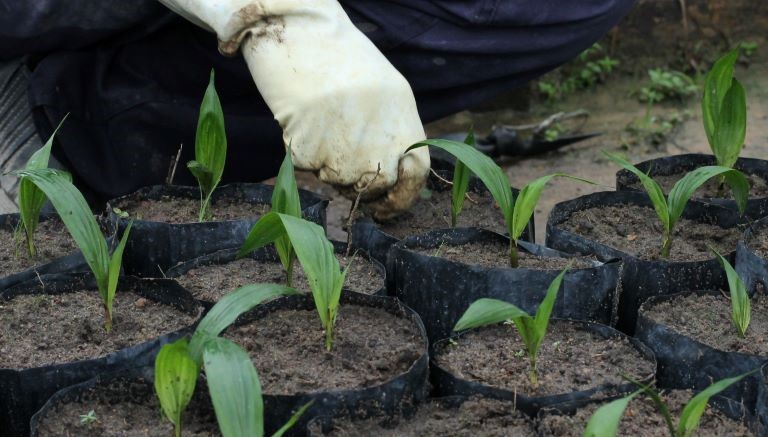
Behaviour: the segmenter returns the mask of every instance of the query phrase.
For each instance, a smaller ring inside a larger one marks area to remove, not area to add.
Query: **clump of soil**
[[[456,408],[448,408],[437,402],[430,402],[419,407],[414,417],[406,419],[400,417],[392,421],[383,421],[379,419],[371,419],[352,422],[339,420],[334,421],[334,428],[331,432],[323,434],[316,424],[312,430],[317,436],[340,437],[374,436],[381,437],[442,437],[446,436],[465,437],[505,437],[509,436],[532,437],[537,435],[529,419],[514,408],[510,402],[479,398],[470,398]]]
[[[740,337],[731,320],[731,305],[730,300],[720,295],[699,295],[694,293],[673,298],[643,309],[643,313],[656,322],[667,326],[677,332],[709,346],[723,351],[768,356],[768,300],[765,295],[756,295],[751,300],[751,320],[744,339]]]
[[[669,433],[666,423],[651,399],[647,397],[639,396],[630,402],[621,420],[617,435],[624,436],[668,437]],[[575,437],[581,437],[590,417],[602,405],[592,404],[576,411],[573,415],[559,414],[555,412],[549,412],[540,420],[538,428],[542,436]],[[717,437],[721,436],[738,437],[749,437],[753,435],[743,423],[729,418],[711,406],[707,406],[695,435],[701,437]],[[686,403],[694,396],[693,392],[685,390],[676,390],[669,392],[663,393],[662,397],[669,407],[673,418],[676,423]]]
[[[436,229],[451,228],[451,201],[452,195],[450,187],[441,190],[435,189],[428,191],[429,195],[421,197],[409,210],[390,220],[379,223],[380,230],[399,239],[423,233]],[[469,196],[472,200],[466,199],[461,213],[458,218],[457,227],[475,227],[487,229],[504,234],[507,230],[503,215],[490,194],[470,192]]]
[[[198,222],[200,203],[199,199],[164,196],[159,200],[125,198],[113,206],[140,220],[175,224],[192,223]],[[210,221],[221,221],[242,219],[247,218],[256,219],[270,211],[271,206],[267,204],[254,204],[237,197],[227,197],[212,200],[208,210],[211,217]]]
[[[581,235],[605,245],[645,260],[661,260],[662,226],[653,208],[632,205],[591,208],[575,212],[559,226],[569,232]],[[728,253],[734,251],[741,236],[741,231],[738,227],[724,228],[711,224],[697,222],[682,218],[677,224],[674,231],[669,261],[698,261],[707,260],[713,257],[708,246],[712,245],[719,253]]]
[[[62,402],[55,405],[40,420],[38,427],[38,437],[166,437],[173,435],[173,426],[164,416],[152,388],[151,382],[114,380],[105,386],[97,386],[86,390],[79,401]],[[194,398],[182,416],[182,428],[184,436],[199,437],[215,437],[220,436],[216,419],[210,404]],[[82,416],[87,415],[92,411],[96,420],[83,422]],[[204,386],[199,389],[207,390]]]
[[[716,198],[733,199],[733,195],[727,183],[721,196],[718,195],[719,179],[716,177],[709,180],[693,193],[692,199],[711,199]],[[760,176],[748,174],[744,173],[750,185],[749,196],[750,199],[768,197],[768,182]],[[682,178],[685,174],[683,172],[669,175],[652,175],[653,179],[660,185],[664,193],[668,194],[676,182]],[[645,191],[642,185],[639,181],[628,186],[639,191]]]
[[[752,250],[759,256],[763,258],[768,258],[768,228],[764,227],[761,227],[756,229],[752,234],[751,238],[747,242],[747,246]]]
[[[656,373],[654,363],[640,354],[625,337],[607,338],[587,331],[580,325],[571,322],[555,320],[551,323],[538,355],[538,386],[534,387],[528,377],[529,363],[525,347],[513,325],[497,325],[470,331],[451,342],[443,343],[435,353],[434,361],[456,377],[478,382],[487,385],[529,395],[543,396],[585,390],[606,384],[620,385],[624,383],[621,375],[625,374],[637,379],[643,379]]]
[[[154,302],[129,291],[123,292],[118,290],[114,301],[112,330],[108,334],[104,328],[104,311],[99,293],[95,290],[82,290],[74,292],[52,295],[38,294],[17,296],[9,301],[0,301],[0,368],[24,369],[97,358],[118,350],[142,343],[191,325],[196,318],[172,307]]]
[[[35,240],[37,252],[37,256],[34,260],[28,257],[26,245],[22,230],[18,241],[12,227],[0,228],[0,277],[20,272],[29,268],[46,263],[69,254],[77,250],[77,246],[71,238],[63,223],[57,217],[40,222],[35,234]]]
[[[258,261],[251,258],[244,258],[221,264],[213,264],[197,267],[177,278],[178,282],[193,294],[195,298],[203,301],[216,302],[231,291],[248,284],[261,283],[273,283],[284,284],[286,279],[282,264],[277,261]],[[335,254],[343,270],[352,259],[352,264],[346,277],[345,288],[365,294],[374,294],[384,286],[384,277],[372,262],[360,256],[354,256],[347,257],[341,254]],[[299,262],[294,262],[293,285],[296,289],[309,292],[310,287],[305,273]]]
[[[423,353],[425,348],[415,324],[381,309],[351,305],[341,305],[335,327],[335,342],[331,352],[326,351],[324,343],[325,336],[316,310],[280,310],[269,313],[265,317],[245,325],[228,329],[224,335],[246,349],[254,362],[265,393],[273,395],[281,394],[288,395],[326,390],[338,390],[368,387],[381,384],[407,371]]]
[[[414,248],[414,250],[425,255],[443,258],[455,262],[492,268],[509,268],[509,247],[505,244],[483,242],[485,243],[474,242],[460,245],[441,245],[434,249]],[[538,256],[519,250],[519,267],[526,269],[551,270],[562,270],[572,261],[571,269],[589,268],[593,266],[584,258],[566,258]]]

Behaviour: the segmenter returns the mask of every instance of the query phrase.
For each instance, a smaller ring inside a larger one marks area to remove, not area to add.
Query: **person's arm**
[[[352,23],[336,0],[159,0],[170,8],[191,21],[216,33],[221,53],[234,56],[240,48],[260,92],[283,129],[285,145],[290,145],[296,167],[315,171],[321,180],[342,188],[349,196],[363,189],[379,217],[383,218],[407,209],[417,197],[425,182],[429,167],[429,152],[424,148],[405,154],[407,147],[425,138],[412,90],[406,80]],[[254,138],[254,147],[258,147],[258,138]]]
[[[0,0],[0,60],[6,60],[25,55],[35,54],[62,49],[76,49],[87,46],[131,28],[145,28],[168,14],[167,10],[154,0],[120,0],[116,1],[96,0]]]

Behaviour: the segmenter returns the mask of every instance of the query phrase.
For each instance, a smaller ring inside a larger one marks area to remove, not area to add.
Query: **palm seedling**
[[[730,293],[732,320],[738,334],[741,338],[745,338],[746,332],[750,323],[751,317],[751,305],[749,296],[746,290],[746,286],[730,263],[721,255],[716,250],[711,249],[726,272]]]

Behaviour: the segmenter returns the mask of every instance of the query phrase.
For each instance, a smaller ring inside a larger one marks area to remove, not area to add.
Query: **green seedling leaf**
[[[704,128],[711,148],[716,157],[722,154],[719,153],[720,147],[717,137],[718,121],[720,117],[720,113],[728,91],[732,88],[734,67],[739,55],[739,50],[738,48],[731,51],[717,60],[706,76],[702,101],[702,111]],[[718,159],[718,164],[724,165],[726,164]]]
[[[199,367],[189,356],[187,339],[181,339],[173,343],[164,345],[160,350],[155,360],[155,390],[165,416],[174,424],[174,437],[180,437],[182,428],[182,414],[192,398],[199,373]]]
[[[570,268],[570,263],[551,283],[545,296],[537,309],[535,317],[531,317],[528,313],[510,303],[496,299],[482,298],[472,303],[453,328],[454,331],[459,331],[496,324],[508,320],[512,320],[526,347],[530,364],[530,376],[532,384],[537,384],[537,378],[536,363],[539,350],[546,333],[555,301],[565,275]]]
[[[668,205],[663,191],[659,184],[649,176],[621,157],[620,156],[603,151],[603,154],[625,169],[631,172],[638,177],[646,192],[649,196],[655,210],[665,230],[669,230],[671,226],[669,217],[670,215]]]
[[[754,372],[754,371],[734,377],[721,380],[711,385],[696,395],[687,403],[682,412],[679,420],[676,437],[691,437],[698,427],[702,415],[705,410],[710,398],[726,389],[746,376]]]
[[[746,98],[744,89],[737,79],[733,78],[730,89],[726,92],[718,116],[715,120],[714,142],[713,153],[715,154],[718,165],[732,168],[739,156],[744,144],[746,133]]]
[[[294,167],[292,162],[291,149],[289,146],[275,182],[271,203],[271,211],[301,218],[301,211],[299,194],[294,172]],[[289,238],[285,235],[275,240],[275,246],[282,264],[286,273],[286,284],[291,287],[293,265],[295,254]]]
[[[584,432],[583,437],[615,437],[617,433],[620,422],[626,408],[631,400],[635,398],[640,392],[638,391],[628,396],[617,399],[602,406],[596,410],[590,418]]]
[[[190,343],[190,355],[196,362],[200,362],[203,346],[206,340],[217,336],[228,327],[242,314],[248,311],[264,301],[275,297],[298,294],[296,290],[282,285],[272,284],[253,284],[244,286],[226,295],[216,303],[200,322],[197,327]]]
[[[458,217],[463,207],[471,175],[470,169],[460,160],[456,159],[453,175],[451,217],[452,227],[456,227]],[[464,141],[468,147],[475,148],[475,139],[473,130],[471,127]]]
[[[212,69],[209,83],[201,105],[196,134],[195,147],[195,160],[188,162],[187,166],[198,182],[201,193],[201,206],[199,216],[199,221],[204,221],[207,216],[207,211],[211,196],[222,177],[226,159],[227,143],[223,111],[214,84],[214,73]]]
[[[109,263],[108,278],[108,285],[106,291],[102,296],[102,298],[106,305],[108,316],[108,332],[111,328],[111,324],[113,311],[113,303],[118,283],[122,262],[122,258],[129,234],[133,224],[133,220],[130,220],[122,235],[121,239],[118,245],[115,249],[112,255]]]
[[[236,437],[249,436],[260,437],[264,436],[263,403],[260,383],[258,375],[248,354],[238,345],[226,339],[218,337],[212,337],[205,342],[203,355],[205,372],[207,379],[209,391],[221,433],[223,437]]]
[[[35,184],[22,177],[20,182],[18,194],[18,203],[20,216],[24,229],[28,255],[33,260],[36,256],[36,248],[34,242],[34,235],[38,226],[40,213],[46,201],[46,196]],[[33,170],[44,169],[48,167],[54,138],[68,116],[68,113],[61,121],[53,133],[42,147],[31,155],[24,168],[26,170]]]
[[[306,404],[302,406],[299,410],[294,413],[286,424],[285,424],[277,431],[271,437],[281,437],[290,429],[294,426],[301,417],[312,405],[315,401],[311,401]]]
[[[730,263],[714,249],[710,248],[720,262],[726,272],[730,291],[732,314],[732,320],[737,330],[740,337],[744,338],[751,320],[751,305],[749,296],[746,290],[746,286]]]

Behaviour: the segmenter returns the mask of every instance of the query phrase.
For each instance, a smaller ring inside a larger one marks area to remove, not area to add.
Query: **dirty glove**
[[[242,45],[242,51],[258,89],[283,129],[284,143],[291,144],[295,167],[315,171],[321,180],[339,187],[348,195],[364,190],[366,200],[378,200],[372,206],[377,218],[387,218],[410,207],[424,184],[429,168],[429,155],[426,147],[404,154],[408,146],[425,138],[412,91],[407,81],[352,23],[336,0],[159,0],[191,21],[217,33],[221,53],[233,56]]]

